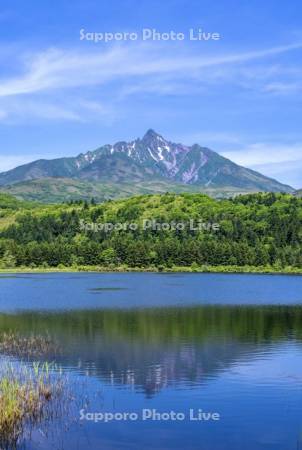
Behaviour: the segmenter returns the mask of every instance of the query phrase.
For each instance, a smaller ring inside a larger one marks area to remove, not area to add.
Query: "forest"
[[[162,270],[182,267],[194,270],[205,270],[212,267],[242,267],[269,268],[278,271],[302,268],[302,199],[289,194],[259,193],[238,196],[232,199],[219,200],[211,198],[203,194],[177,194],[167,193],[160,195],[142,195],[123,200],[108,201],[98,204],[94,201],[71,201],[67,203],[47,206],[36,203],[24,203],[4,195],[0,199],[0,267],[3,269],[17,267],[40,268],[59,268],[70,267],[75,268],[94,267],[125,270],[130,268]],[[177,223],[186,224],[180,229],[173,227],[147,228],[142,225],[147,220],[159,223]],[[191,221],[218,224],[217,229],[191,229],[188,225]],[[102,224],[120,225],[107,230]]]

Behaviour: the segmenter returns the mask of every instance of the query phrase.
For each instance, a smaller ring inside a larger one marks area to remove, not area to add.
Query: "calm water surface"
[[[88,412],[137,412],[140,420],[106,423],[94,423],[80,420],[80,413],[76,410],[75,420],[66,428],[57,426],[47,434],[38,429],[26,445],[28,449],[133,449],[256,450],[260,449],[287,450],[302,449],[302,277],[269,275],[170,274],[36,274],[22,275],[6,274],[0,276],[0,332],[14,330],[21,334],[48,333],[58,341],[62,350],[55,360],[67,371],[76,396],[84,393],[89,397]],[[162,412],[177,411],[185,414],[185,421],[144,421],[140,419],[144,407]],[[189,421],[189,409],[220,413],[220,421]]]

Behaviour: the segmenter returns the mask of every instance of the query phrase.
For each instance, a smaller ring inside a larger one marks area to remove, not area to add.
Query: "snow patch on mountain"
[[[182,179],[184,182],[185,183],[189,183],[195,177],[196,173],[195,174],[196,164],[193,162],[190,168],[191,169],[189,169],[183,173],[182,178]]]

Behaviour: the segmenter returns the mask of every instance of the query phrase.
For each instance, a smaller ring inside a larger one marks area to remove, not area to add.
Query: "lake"
[[[221,274],[67,273],[54,274],[0,274],[0,332],[14,331],[22,335],[47,333],[59,343],[61,351],[55,355],[48,355],[48,360],[54,359],[67,374],[74,396],[71,421],[56,417],[48,430],[38,427],[25,444],[28,449],[121,449],[252,450],[264,449],[296,450],[302,448],[302,276]],[[107,413],[118,414],[110,421],[99,420],[102,412],[104,418]],[[99,422],[93,421],[97,412]],[[132,413],[132,419],[127,418],[127,413]],[[2,355],[3,360],[12,356]]]

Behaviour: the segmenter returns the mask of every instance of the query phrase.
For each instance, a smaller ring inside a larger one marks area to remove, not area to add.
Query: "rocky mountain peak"
[[[149,129],[145,134],[142,139],[142,141],[146,141],[157,140],[161,141],[162,139],[164,142],[164,138],[152,129]]]
[[[292,192],[293,189],[258,173],[237,165],[213,151],[198,145],[189,146],[169,141],[152,129],[149,129],[143,136],[130,142],[122,141],[112,144],[105,145],[97,149],[75,157],[44,161],[36,161],[0,174],[0,185],[6,185],[34,179],[38,179],[50,177],[64,177],[100,181],[108,178],[114,181],[129,182],[134,182],[138,180],[162,179],[183,184],[197,185],[215,189],[234,188],[244,191],[277,191]]]

